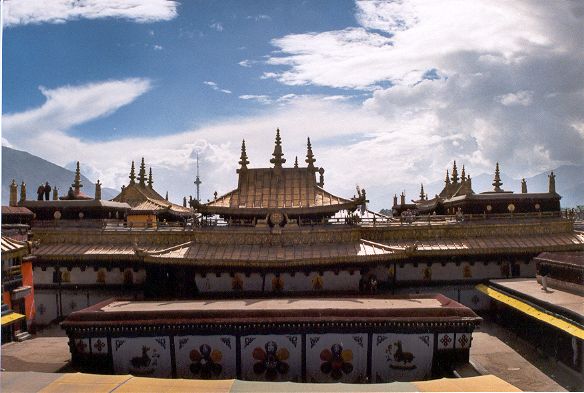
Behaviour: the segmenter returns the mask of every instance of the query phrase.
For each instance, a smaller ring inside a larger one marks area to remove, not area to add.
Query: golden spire
[[[138,178],[140,186],[145,186],[146,178],[146,174],[144,157],[142,157],[141,162],[139,174]]]
[[[149,174],[147,183],[149,188],[153,189],[153,180],[152,169],[150,166],[149,170]]]
[[[130,184],[135,184],[135,166],[134,161],[132,161],[130,173],[129,177],[130,179]]]
[[[273,154],[272,154],[274,158],[270,159],[270,163],[274,164],[274,168],[282,168],[282,164],[286,162],[286,159],[283,158],[283,154],[282,150],[280,132],[279,127],[276,131],[275,146]]]
[[[454,161],[451,178],[453,184],[454,183],[458,183],[458,179],[459,180],[457,168],[456,161]]]
[[[73,182],[72,186],[76,195],[80,193],[80,188],[84,186],[81,183],[80,169],[80,165],[79,161],[77,161],[76,168],[74,183]]]
[[[315,168],[314,164],[316,160],[314,158],[311,145],[310,139],[308,136],[307,141],[307,153],[305,162],[308,164],[307,168],[310,169],[314,170]]]
[[[247,169],[247,165],[250,163],[247,156],[246,149],[245,141],[243,138],[242,143],[241,150],[241,154],[239,163],[241,167],[239,169],[237,172],[244,171]]]
[[[494,191],[497,192],[501,192],[503,191],[500,186],[504,183],[501,182],[500,176],[499,163],[497,162],[496,164],[494,181],[493,181],[492,185],[494,186]]]

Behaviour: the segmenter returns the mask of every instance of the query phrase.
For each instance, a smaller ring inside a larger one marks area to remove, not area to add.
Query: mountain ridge
[[[19,187],[18,194],[20,198],[20,185],[23,180],[27,186],[27,199],[36,201],[37,197],[36,191],[38,186],[48,181],[52,188],[56,185],[60,196],[65,196],[75,177],[75,172],[65,168],[39,157],[25,151],[17,150],[6,146],[2,146],[2,188],[1,199],[2,205],[8,205],[9,201],[10,184],[14,178]],[[81,174],[81,181],[83,185],[82,191],[86,194],[92,197],[95,195],[95,183],[91,182],[88,178]],[[102,187],[102,199],[110,199],[117,195],[119,191],[110,188]]]

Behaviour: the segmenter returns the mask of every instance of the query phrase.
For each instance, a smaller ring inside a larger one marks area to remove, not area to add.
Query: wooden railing
[[[505,222],[521,220],[534,220],[556,218],[564,218],[573,219],[562,212],[519,213],[491,214],[431,215],[396,217],[375,216],[371,217],[360,217],[355,215],[327,218],[319,220],[293,220],[287,225],[297,225],[302,227],[311,226],[326,226],[349,225],[372,227],[393,227],[409,225],[419,226],[436,225],[448,225],[484,222],[484,223]],[[162,222],[147,224],[130,223],[120,220],[85,219],[81,220],[35,220],[32,224],[33,228],[58,228],[97,229],[112,231],[189,231],[200,228],[207,229],[231,227],[254,227],[253,223],[229,222],[217,217],[199,218],[182,222]]]

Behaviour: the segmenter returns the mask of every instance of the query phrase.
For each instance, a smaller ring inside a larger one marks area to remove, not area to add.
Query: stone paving
[[[526,342],[518,338],[512,333],[488,320],[484,320],[480,327],[473,334],[473,340],[470,353],[470,360],[479,368],[504,380],[525,391],[584,391],[584,384],[581,378],[560,365],[556,361],[541,354]]]

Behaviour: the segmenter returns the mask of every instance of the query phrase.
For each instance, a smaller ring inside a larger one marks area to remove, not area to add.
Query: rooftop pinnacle
[[[79,161],[77,161],[74,182],[72,185],[73,188],[75,192],[75,194],[79,194],[81,186],[82,187],[84,186],[81,184],[80,169],[80,165]]]
[[[145,186],[146,178],[146,173],[144,157],[142,157],[139,174],[138,178],[140,186]]]
[[[459,180],[457,168],[456,161],[454,161],[451,178],[453,184],[454,183],[458,183],[458,179]]]
[[[497,192],[501,192],[503,191],[500,186],[504,183],[501,182],[500,176],[499,163],[497,162],[496,164],[494,180],[492,184],[494,187],[494,191]]]
[[[243,140],[242,143],[241,150],[241,154],[239,163],[241,167],[240,166],[240,170],[245,170],[247,169],[247,165],[250,163],[247,156],[246,149],[245,140]]]
[[[279,127],[276,132],[275,145],[273,154],[272,154],[274,158],[270,159],[270,163],[274,164],[274,168],[282,168],[282,164],[286,162],[286,159],[283,158],[283,154],[282,150],[280,132]]]
[[[307,138],[307,153],[306,157],[307,157],[305,161],[308,165],[307,167],[310,169],[314,169],[315,168],[314,164],[316,160],[314,158],[311,145],[310,138]]]
[[[134,161],[132,161],[130,173],[129,177],[130,179],[130,184],[135,184],[135,166]]]

